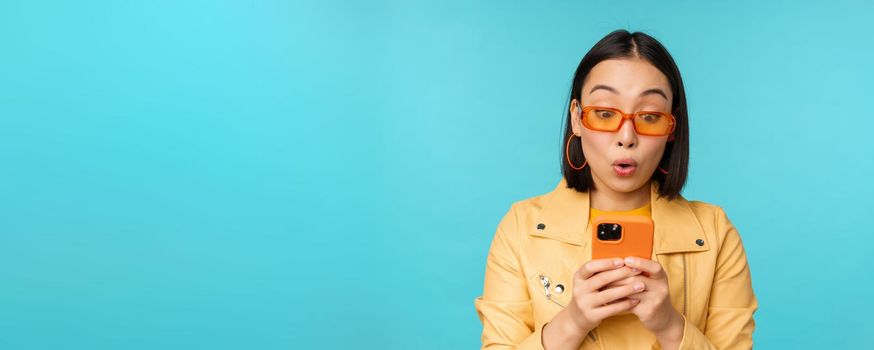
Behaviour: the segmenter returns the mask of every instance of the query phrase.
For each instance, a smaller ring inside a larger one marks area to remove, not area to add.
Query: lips
[[[619,159],[613,162],[613,169],[617,176],[625,177],[633,175],[637,167],[637,162],[630,158],[625,158],[623,159]]]

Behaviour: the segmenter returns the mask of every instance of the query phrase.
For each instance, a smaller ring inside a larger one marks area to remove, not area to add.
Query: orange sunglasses
[[[594,106],[585,106],[582,110],[581,120],[584,126],[592,130],[614,132],[619,130],[625,119],[631,119],[633,124],[634,129],[639,135],[658,136],[663,136],[671,134],[675,129],[676,119],[672,114],[663,112],[651,111],[640,111],[633,113],[625,113],[617,108]]]

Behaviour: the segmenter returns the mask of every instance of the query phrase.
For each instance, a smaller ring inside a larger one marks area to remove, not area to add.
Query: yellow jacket
[[[483,294],[474,300],[475,309],[483,325],[482,349],[541,349],[541,328],[571,300],[573,273],[584,263],[591,259],[589,217],[589,195],[567,187],[563,178],[553,191],[514,203],[499,223],[487,257]],[[671,201],[658,197],[658,182],[650,183],[652,219],[655,225],[653,255],[667,272],[672,304],[685,320],[684,334],[680,349],[748,349],[752,347],[752,335],[755,325],[753,314],[759,305],[753,291],[745,252],[738,232],[720,207],[699,201],[687,201],[681,196]],[[655,336],[629,311],[606,319],[586,337],[580,349],[641,349],[660,348]]]

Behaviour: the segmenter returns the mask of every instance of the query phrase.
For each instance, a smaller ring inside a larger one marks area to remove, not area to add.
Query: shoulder
[[[539,194],[519,199],[511,203],[501,220],[498,227],[506,235],[516,237],[522,229],[521,228],[530,226],[540,214],[543,209],[550,199],[551,192],[546,192]]]
[[[698,218],[704,218],[709,216],[714,217],[718,215],[724,215],[724,209],[720,206],[716,204],[708,202],[697,200],[691,200],[681,199],[686,202]]]
[[[523,215],[528,214],[535,214],[542,210],[543,208],[549,200],[549,192],[548,192],[521,199],[516,201],[511,204],[511,210],[514,210]]]
[[[738,236],[738,232],[725,211],[721,206],[713,203],[696,200],[689,201],[684,199],[695,215],[704,230],[715,239],[718,247],[730,236]]]

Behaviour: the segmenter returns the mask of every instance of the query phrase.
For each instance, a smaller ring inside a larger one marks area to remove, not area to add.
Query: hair
[[[578,171],[574,169],[567,163],[566,156],[577,166],[586,162],[581,146],[581,140],[573,134],[569,104],[572,99],[581,99],[583,83],[594,66],[602,61],[610,59],[635,58],[646,60],[662,72],[667,78],[670,84],[673,97],[671,111],[675,118],[674,140],[668,142],[659,165],[668,171],[669,176],[655,170],[650,179],[658,182],[659,196],[664,196],[671,200],[679,196],[687,178],[689,153],[688,116],[686,100],[683,84],[677,65],[665,47],[653,37],[641,32],[631,32],[620,29],[610,33],[595,44],[580,61],[573,78],[568,101],[564,106],[565,111],[563,137],[561,147],[561,171],[569,187],[579,192],[585,192],[594,187],[590,165]],[[570,142],[570,153],[565,155],[568,138],[573,138]]]

